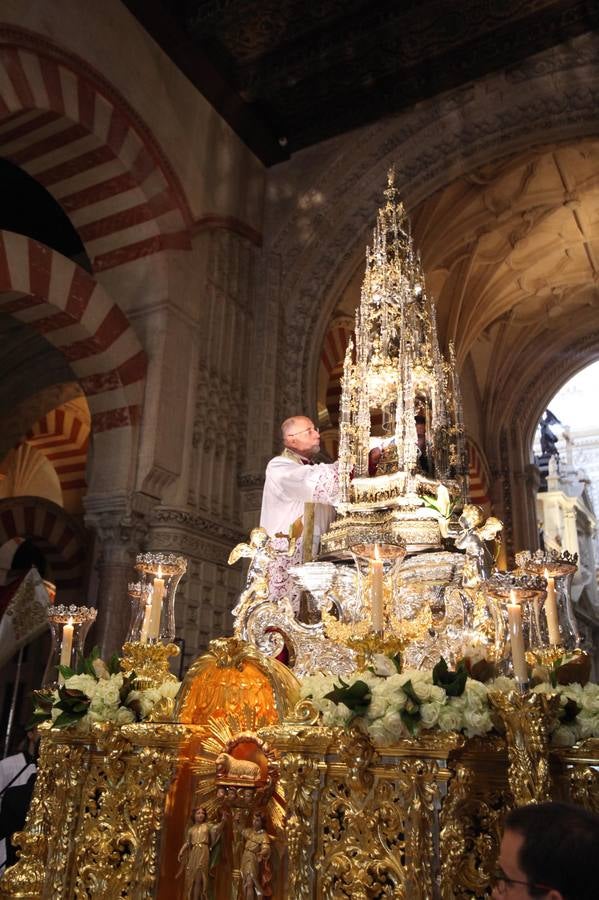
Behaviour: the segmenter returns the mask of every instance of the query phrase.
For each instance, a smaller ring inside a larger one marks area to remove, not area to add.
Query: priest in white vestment
[[[281,555],[269,568],[270,599],[277,599],[288,596],[297,613],[300,591],[288,574],[288,567],[314,559],[317,555],[321,536],[328,528],[335,515],[333,505],[338,499],[338,477],[337,464],[313,463],[320,449],[320,437],[318,429],[308,417],[296,416],[286,420],[281,427],[284,448],[281,454],[273,458],[267,465],[263,495],[260,524],[268,532],[274,547],[283,551],[287,550],[289,537],[297,539],[292,557]]]

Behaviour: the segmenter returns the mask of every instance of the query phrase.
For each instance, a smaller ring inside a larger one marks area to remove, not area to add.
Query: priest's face
[[[297,417],[293,430],[290,434],[287,435],[286,442],[287,446],[301,456],[307,458],[312,458],[319,452],[320,446],[320,438],[318,430],[310,419],[306,417]]]

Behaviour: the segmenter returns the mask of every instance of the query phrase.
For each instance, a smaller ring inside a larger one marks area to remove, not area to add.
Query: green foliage
[[[455,671],[450,671],[443,656],[433,669],[433,683],[438,686],[442,687],[449,697],[458,697],[462,695],[465,689],[468,673],[464,662],[460,661]]]
[[[408,699],[405,706],[400,713],[401,719],[412,736],[417,732],[421,718],[420,709],[421,701],[416,694],[412,685],[411,680],[407,680],[402,687],[403,692],[406,694]]]
[[[364,715],[370,705],[371,699],[371,694],[369,686],[364,682],[359,680],[350,685],[345,683],[341,677],[339,677],[340,684],[334,687],[332,691],[324,695],[325,699],[329,699],[336,704],[342,703],[348,707],[353,713],[352,718]]]

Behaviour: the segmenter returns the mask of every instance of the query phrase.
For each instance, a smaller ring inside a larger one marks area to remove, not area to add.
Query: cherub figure
[[[231,552],[228,559],[228,564],[233,565],[242,557],[250,558],[251,562],[249,567],[245,590],[241,593],[238,601],[232,612],[233,616],[237,616],[245,605],[251,600],[258,602],[267,599],[269,594],[269,566],[281,554],[273,548],[266,530],[261,527],[256,527],[250,532],[249,543],[243,542],[236,545]],[[289,547],[285,554],[291,557],[295,550],[296,538],[289,538]]]
[[[496,538],[503,528],[503,523],[495,517],[489,517],[485,522],[483,511],[477,505],[468,504],[464,508],[459,520],[460,530],[455,538],[455,544],[456,548],[465,550],[466,556],[461,583],[465,587],[474,587],[489,578],[494,564],[494,560],[485,543]]]

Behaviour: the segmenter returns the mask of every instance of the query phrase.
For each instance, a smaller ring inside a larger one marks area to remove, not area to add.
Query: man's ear
[[[561,892],[555,889],[551,889],[545,896],[544,900],[565,900]]]

